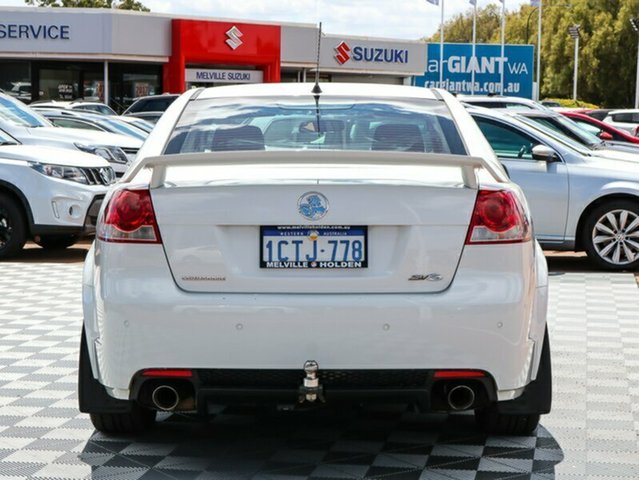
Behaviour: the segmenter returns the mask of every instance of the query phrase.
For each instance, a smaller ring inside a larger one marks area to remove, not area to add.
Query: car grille
[[[112,153],[115,159],[115,163],[125,164],[125,165],[129,163],[129,157],[128,159],[127,154],[123,149],[117,148],[112,150]]]
[[[91,167],[89,168],[83,168],[81,169],[85,175],[88,181],[88,185],[109,185],[115,182],[116,176],[112,168],[110,167]]]
[[[320,384],[327,388],[349,389],[356,388],[396,388],[401,389],[422,388],[426,385],[429,375],[428,371],[424,370],[320,370],[319,375]],[[206,370],[198,370],[198,376],[203,387],[229,388],[288,388],[295,389],[301,385],[305,375],[302,370],[218,369],[208,369]]]

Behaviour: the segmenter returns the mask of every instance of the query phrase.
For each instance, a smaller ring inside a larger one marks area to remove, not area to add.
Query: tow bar
[[[309,360],[305,362],[304,367],[305,377],[303,381],[303,385],[300,386],[298,391],[299,395],[298,399],[300,404],[307,401],[312,403],[319,399],[321,402],[325,402],[323,392],[323,388],[319,383],[318,373],[319,367],[317,362],[313,360]]]

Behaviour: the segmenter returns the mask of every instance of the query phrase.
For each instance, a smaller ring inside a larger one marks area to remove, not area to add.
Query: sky
[[[440,8],[423,0],[174,0],[140,0],[154,12],[181,15],[237,19],[235,20],[310,23],[316,24],[321,19],[324,33],[416,40],[439,31]],[[445,4],[445,17],[448,18],[472,8],[468,0],[443,0]],[[529,3],[529,0],[505,0],[508,9],[518,9],[521,4]],[[0,0],[0,6],[25,6],[24,0]],[[478,7],[483,7],[489,4],[499,4],[499,0],[477,0]]]

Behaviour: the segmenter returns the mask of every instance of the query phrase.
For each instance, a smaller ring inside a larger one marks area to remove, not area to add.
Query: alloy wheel
[[[0,209],[0,249],[3,249],[9,242],[11,238],[12,228],[10,223],[8,213],[4,209]]]
[[[612,265],[619,266],[627,265],[639,259],[639,216],[635,213],[629,210],[623,209],[617,209],[606,213],[598,219],[594,226],[592,233],[592,242],[597,254],[604,260]]]

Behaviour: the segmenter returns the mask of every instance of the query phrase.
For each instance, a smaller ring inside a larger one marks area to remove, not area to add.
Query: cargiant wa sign
[[[440,49],[440,44],[430,44],[427,48],[427,66],[425,75],[416,78],[416,85],[420,86],[442,88],[455,93],[472,94],[499,94],[531,98],[533,94],[533,45],[506,45],[504,57],[501,56],[501,44],[476,44],[475,56],[472,55],[472,44],[445,44],[443,60],[443,86],[439,83]],[[504,71],[504,89],[501,93],[501,77],[502,67]]]

